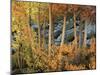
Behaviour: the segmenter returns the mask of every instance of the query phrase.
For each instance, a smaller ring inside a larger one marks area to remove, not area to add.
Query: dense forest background
[[[95,69],[96,67],[96,7],[94,6],[83,5],[65,4],[48,3],[32,2],[20,2],[13,0],[12,1],[12,18],[11,43],[12,41],[11,47],[12,69],[12,74],[21,73],[33,73],[48,72],[61,71],[84,70]]]

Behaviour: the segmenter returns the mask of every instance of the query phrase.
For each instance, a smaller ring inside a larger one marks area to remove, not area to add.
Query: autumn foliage
[[[95,6],[88,6],[68,4],[61,4],[49,3],[29,2],[17,2],[14,0],[12,0],[12,33],[11,31],[12,37],[12,42],[11,46],[12,54],[11,56],[12,60],[11,59],[12,65],[12,74],[27,73],[31,73],[50,72],[64,71],[81,70],[85,70],[96,69],[96,38],[95,33],[88,33],[87,26],[91,25],[95,26],[96,21],[95,18],[96,14],[95,10]],[[62,25],[57,29],[60,30],[60,31],[56,33],[55,29],[60,24]],[[58,38],[58,33],[60,38],[60,43],[59,41],[55,41],[56,38]],[[89,45],[87,42],[89,39]],[[54,43],[59,43],[58,45]],[[71,22],[72,24],[69,23]]]

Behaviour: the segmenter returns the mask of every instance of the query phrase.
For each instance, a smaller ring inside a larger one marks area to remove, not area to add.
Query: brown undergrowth
[[[51,56],[49,57],[47,52],[44,50],[40,50],[42,49],[35,51],[39,53],[34,53],[34,50],[32,54],[34,56],[32,57],[31,55],[29,56],[22,57],[24,61],[23,62],[23,67],[21,68],[23,71],[20,70],[20,71],[16,73],[27,73],[27,72],[29,73],[28,69],[29,71],[30,69],[30,73],[37,72],[43,72],[58,71],[63,71],[76,70],[95,69],[96,67],[96,45],[94,37],[92,40],[91,38],[91,44],[89,48],[83,48],[85,47],[79,48],[78,47],[75,51],[75,47],[74,43],[66,44],[65,44],[61,46],[57,46],[53,45],[52,48],[51,52]],[[12,61],[13,60],[15,61],[13,66],[15,67],[15,71],[17,66],[18,69],[18,63],[16,63],[16,62],[18,58],[16,56],[16,54],[11,57],[13,57]],[[42,51],[42,55],[41,53]]]

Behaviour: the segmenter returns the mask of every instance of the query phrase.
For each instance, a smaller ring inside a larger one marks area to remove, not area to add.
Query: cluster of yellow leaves
[[[80,64],[79,66],[70,64],[68,65],[66,65],[65,68],[67,70],[84,70],[85,69],[85,65]]]

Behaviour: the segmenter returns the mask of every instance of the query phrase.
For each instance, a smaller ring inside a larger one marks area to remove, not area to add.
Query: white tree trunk
[[[50,52],[51,48],[51,36],[52,32],[51,34],[52,22],[52,6],[53,5],[49,4],[49,42],[48,46],[49,48],[49,53],[48,51],[50,57],[51,50]]]
[[[64,22],[62,32],[62,36],[61,43],[61,47],[64,43],[65,34],[66,26],[66,15],[64,15]]]
[[[76,24],[76,16],[74,12],[74,33],[75,45],[75,49],[77,49],[77,35]]]

